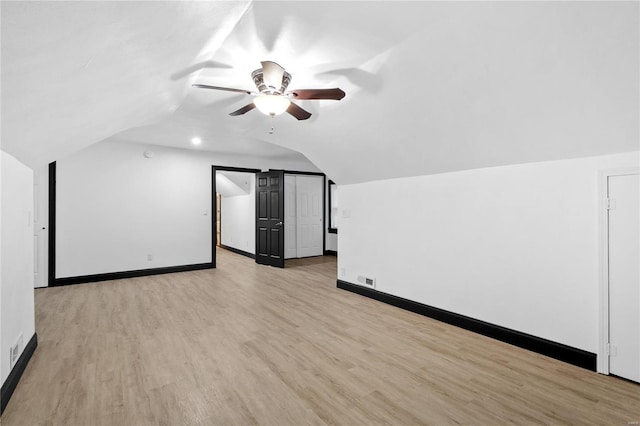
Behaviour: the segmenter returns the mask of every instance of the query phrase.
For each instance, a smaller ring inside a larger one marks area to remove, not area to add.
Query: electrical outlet
[[[147,256],[147,260],[149,261],[153,261],[153,256],[152,254],[148,254]]]
[[[343,277],[347,276],[346,275],[346,268],[342,267],[340,270],[340,275]]]

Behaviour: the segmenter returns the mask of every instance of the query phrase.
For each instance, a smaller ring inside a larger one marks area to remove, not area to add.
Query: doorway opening
[[[213,260],[216,264],[216,248],[228,250],[248,257],[255,258],[255,174],[261,170],[256,169],[221,166],[212,166],[212,179],[213,207],[212,240]]]
[[[323,173],[282,170],[270,170],[264,173],[257,169],[221,166],[212,166],[212,193],[213,207],[212,240],[213,262],[216,263],[216,249],[223,249],[255,259],[259,263],[280,267],[285,267],[285,259],[296,259],[335,254],[326,252],[326,177]]]

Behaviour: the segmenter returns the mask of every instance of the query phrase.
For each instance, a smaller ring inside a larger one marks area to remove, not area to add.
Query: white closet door
[[[296,176],[297,235],[297,256],[301,257],[318,256],[323,255],[323,211],[322,194],[323,178],[319,176]]]
[[[48,170],[46,166],[35,171],[34,176],[34,275],[34,287],[36,288],[48,286],[48,208]]]
[[[295,258],[298,257],[297,248],[297,228],[296,205],[296,175],[285,175],[285,245],[285,259]]]

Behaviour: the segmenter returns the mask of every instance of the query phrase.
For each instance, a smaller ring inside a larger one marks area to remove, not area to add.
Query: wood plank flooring
[[[36,325],[40,343],[1,420],[3,425],[143,425],[147,424],[254,425],[488,424],[590,424],[629,425],[640,420],[640,385],[594,373],[335,288],[336,259],[328,257],[289,261],[285,270],[256,265],[251,259],[219,249],[217,269],[36,290]]]

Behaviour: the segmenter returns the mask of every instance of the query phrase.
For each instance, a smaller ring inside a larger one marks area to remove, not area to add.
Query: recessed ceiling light
[[[195,145],[200,145],[202,141],[199,137],[194,137],[191,139],[191,143]]]

